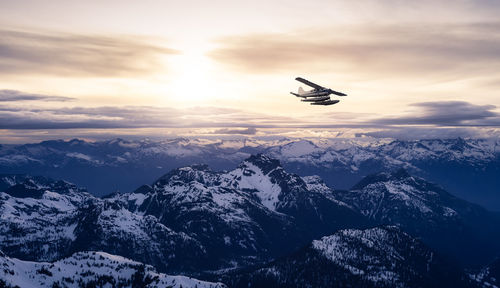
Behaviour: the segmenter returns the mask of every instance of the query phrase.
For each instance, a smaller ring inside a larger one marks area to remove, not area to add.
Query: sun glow
[[[204,55],[205,51],[201,49],[189,49],[182,52],[182,53],[171,60],[171,66],[173,70],[169,79],[168,92],[170,99],[180,104],[187,104],[190,106],[201,104],[208,104],[214,101],[217,95],[217,91],[216,82],[213,76],[215,67],[209,58]]]

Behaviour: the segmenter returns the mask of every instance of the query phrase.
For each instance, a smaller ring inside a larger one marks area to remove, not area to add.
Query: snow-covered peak
[[[321,177],[316,175],[311,175],[313,176],[306,176],[302,177],[307,186],[308,190],[320,191],[329,192],[333,190],[329,187],[326,184],[322,179]]]
[[[216,174],[206,165],[192,165],[184,167],[175,169],[158,179],[154,185],[155,186],[160,186],[168,184],[172,185],[175,183],[188,183],[192,182],[207,183],[211,183]]]
[[[261,203],[270,210],[275,211],[282,207],[295,201],[299,195],[308,192],[307,186],[303,179],[297,175],[286,172],[277,160],[265,155],[260,154],[253,155],[244,161],[234,170],[228,173],[222,177],[222,183],[228,182],[234,187],[245,191],[249,191],[253,194],[257,196]]]
[[[235,170],[231,172],[224,178],[229,179],[236,179],[236,181],[232,182],[238,189],[251,191],[259,198],[261,203],[267,208],[273,211],[276,211],[276,205],[279,201],[279,197],[282,191],[280,186],[269,174],[279,167],[276,163],[277,160],[272,160],[266,157],[260,157],[258,158],[250,158],[249,161],[246,161]]]
[[[299,140],[284,145],[280,147],[280,154],[285,157],[290,158],[300,157],[306,155],[311,154],[320,150],[320,148],[312,142],[308,140]]]
[[[268,174],[273,170],[281,167],[279,160],[275,159],[263,154],[258,154],[256,155],[252,155],[243,162],[240,166],[252,165],[259,168],[263,173]]]
[[[271,211],[275,211],[282,196],[283,188],[287,191],[301,189],[305,191],[308,188],[299,176],[289,174],[282,168],[278,160],[269,157],[261,154],[251,156],[244,161],[234,170],[227,172],[216,172],[212,171],[205,165],[194,165],[176,169],[161,177],[153,186],[154,189],[173,196],[179,203],[189,201],[206,201],[210,199],[222,199],[219,195],[223,190],[226,195],[222,198],[227,199],[229,194],[235,194],[232,197],[235,203],[239,203],[242,197],[247,197],[248,201],[252,201],[253,197],[259,200],[261,204]]]

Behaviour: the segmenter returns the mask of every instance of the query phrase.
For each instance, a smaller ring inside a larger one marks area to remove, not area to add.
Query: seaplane
[[[346,96],[348,95],[331,89],[330,88],[326,88],[312,82],[298,76],[295,80],[313,88],[313,89],[309,91],[305,91],[302,87],[299,87],[297,93],[289,92],[293,95],[297,97],[304,98],[300,101],[305,102],[310,102],[311,105],[332,105],[341,101],[339,100],[332,100],[329,95],[333,94],[339,96]]]

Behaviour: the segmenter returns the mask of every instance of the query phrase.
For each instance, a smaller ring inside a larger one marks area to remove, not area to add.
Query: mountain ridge
[[[314,241],[305,247],[291,254],[264,265],[242,271],[236,271],[227,275],[223,275],[219,278],[232,287],[475,287],[469,277],[457,267],[440,256],[415,239],[394,226],[381,226],[363,230],[350,229],[340,230],[333,234]]]
[[[13,286],[26,288],[81,287],[101,287],[105,286],[120,287],[149,287],[179,288],[183,287],[214,288],[226,288],[224,284],[207,282],[184,276],[172,276],[157,272],[152,266],[143,264],[123,257],[102,252],[86,251],[76,253],[70,256],[51,263],[23,261],[0,254],[0,286],[5,287]]]
[[[498,187],[500,181],[497,176],[500,172],[500,141],[496,139],[451,139],[405,140],[362,138],[289,139],[267,140],[255,138],[247,138],[230,140],[212,139],[192,139],[182,138],[158,141],[148,140],[131,140],[116,139],[104,141],[92,142],[76,139],[68,141],[46,141],[34,144],[12,145],[2,145],[0,149],[0,173],[25,173],[65,179],[86,187],[94,195],[103,195],[118,191],[129,192],[143,184],[152,182],[172,169],[198,163],[206,163],[215,170],[232,170],[242,161],[253,154],[263,153],[280,161],[286,170],[303,176],[320,175],[328,185],[341,189],[348,189],[364,177],[382,170],[407,169],[413,174],[441,184],[451,193],[472,202],[478,203],[491,210],[500,210],[500,197],[492,187]]]

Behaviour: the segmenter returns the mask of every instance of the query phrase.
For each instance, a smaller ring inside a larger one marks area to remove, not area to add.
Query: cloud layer
[[[218,39],[220,47],[209,54],[212,58],[237,70],[248,73],[273,73],[281,71],[310,71],[346,73],[376,77],[387,75],[398,77],[407,75],[424,77],[438,73],[445,73],[451,76],[466,75],[479,75],[492,72],[497,73],[500,62],[500,37],[497,32],[500,28],[500,21],[466,24],[417,24],[359,26],[341,26],[276,34],[255,34]]]
[[[375,122],[382,125],[423,125],[446,126],[469,126],[473,127],[486,126],[500,127],[500,113],[494,111],[497,107],[494,105],[478,105],[463,101],[437,101],[433,102],[422,102],[409,105],[418,109],[409,115],[394,117],[390,117],[376,120]]]
[[[229,128],[218,129],[212,132],[212,134],[219,134],[238,135],[254,135],[257,133],[257,129],[254,127],[248,127],[250,128],[242,129],[227,129]]]
[[[232,127],[249,128],[244,130],[232,129],[220,129],[216,131],[220,134],[256,134],[254,128],[277,128],[281,127],[314,128],[371,128],[410,125],[449,127],[454,126],[458,127],[467,126],[473,127],[490,126],[500,126],[500,113],[495,111],[496,105],[479,105],[463,101],[444,101],[424,102],[409,104],[413,111],[402,115],[387,117],[383,117],[372,114],[340,113],[335,115],[337,121],[331,125],[331,113],[319,114],[314,118],[286,117],[256,113],[238,109],[215,107],[195,107],[182,109],[169,107],[137,106],[115,106],[86,107],[78,106],[58,108],[57,107],[39,108],[27,105],[15,105],[20,101],[34,100],[45,101],[67,101],[73,98],[66,97],[26,93],[10,90],[0,90],[0,100],[7,104],[0,108],[0,129],[63,129],[86,128],[102,128],[106,129],[119,128],[188,127]]]
[[[79,106],[67,107],[51,107],[53,101],[59,101],[58,106],[73,98],[25,93],[19,91],[3,90],[0,94],[0,99],[5,105],[0,106],[0,129],[4,129],[4,134],[19,135],[19,130],[40,131],[50,134],[50,130],[57,130],[58,137],[67,133],[68,137],[73,137],[75,129],[86,130],[100,130],[99,134],[114,134],[118,130],[122,135],[129,133],[137,136],[140,129],[183,129],[191,134],[197,129],[202,129],[200,133],[206,135],[270,135],[269,133],[279,135],[322,134],[321,131],[346,131],[350,130],[358,135],[366,135],[376,137],[391,137],[407,139],[424,138],[472,137],[485,134],[483,129],[493,129],[491,135],[497,135],[500,130],[500,113],[496,112],[496,105],[480,105],[463,101],[440,101],[413,103],[408,106],[413,110],[401,115],[387,117],[374,114],[337,113],[333,122],[331,113],[317,114],[314,118],[295,116],[286,117],[220,107],[200,107],[182,108],[143,106],[110,106],[88,107]],[[26,103],[38,103],[35,101],[45,101],[44,108]],[[148,135],[155,134],[149,130]],[[89,131],[86,135],[93,134]]]
[[[0,102],[6,102],[29,101],[52,101],[61,102],[77,100],[75,98],[59,96],[55,96],[39,94],[28,93],[24,93],[20,91],[4,89],[0,91]]]
[[[65,76],[111,77],[144,74],[148,74],[160,68],[159,55],[179,53],[176,50],[151,44],[145,39],[140,37],[83,35],[36,31],[27,31],[0,29],[0,74],[48,74]]]

